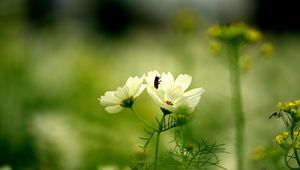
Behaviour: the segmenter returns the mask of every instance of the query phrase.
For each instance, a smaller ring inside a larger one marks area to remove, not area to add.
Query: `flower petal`
[[[161,99],[158,94],[158,92],[154,92],[152,88],[148,86],[147,89],[149,96],[153,99],[155,103],[161,106],[162,104],[163,106],[163,101]]]
[[[108,92],[107,91],[103,97],[102,95],[100,99],[99,100],[101,105],[106,106],[117,105],[121,103],[121,99],[119,99],[119,98],[115,96],[113,91],[109,91]]]
[[[182,96],[187,97],[187,101],[191,107],[195,107],[197,105],[200,100],[202,94],[205,90],[202,88],[195,88],[197,89],[193,89],[183,94],[185,95]]]
[[[165,94],[164,100],[167,101],[169,101],[173,103],[176,99],[177,98],[183,95],[184,93],[184,92],[180,86],[172,85],[170,87],[166,89]]]
[[[104,109],[109,113],[117,113],[121,111],[124,107],[123,107],[119,105],[114,105],[116,106],[109,106]]]
[[[189,103],[189,101],[188,97],[182,96],[178,98],[174,101],[174,105],[176,108],[174,112],[185,114],[189,114],[192,113],[195,107],[196,106],[194,106]]]
[[[156,76],[159,76],[160,78],[160,74],[155,70],[153,71],[151,71],[147,73],[147,76],[145,76],[146,84],[147,82],[148,86],[152,87],[153,89],[154,87],[154,81]]]
[[[174,84],[174,80],[173,76],[170,72],[166,73],[168,74],[162,73],[161,79],[161,83],[160,83],[162,88],[164,89],[162,90],[165,90],[169,88],[170,86]]]
[[[174,84],[175,84],[182,87],[183,91],[184,91],[190,86],[192,79],[192,77],[186,74],[180,74],[176,79]]]
[[[143,81],[143,78],[140,78],[140,80],[137,76],[135,77],[129,77],[126,83],[126,87],[127,85],[129,89],[128,96],[131,97],[135,96],[135,95],[139,89]]]
[[[114,95],[119,98],[119,99],[124,100],[130,97],[129,94],[129,90],[128,86],[124,85],[123,87],[119,87],[117,90],[117,91],[114,92]]]
[[[134,95],[133,97],[135,98],[139,96],[144,90],[147,86],[144,84],[140,85],[140,86],[138,90]]]

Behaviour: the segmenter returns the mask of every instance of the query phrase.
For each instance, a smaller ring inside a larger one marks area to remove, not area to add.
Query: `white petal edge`
[[[174,83],[175,84],[182,87],[183,91],[184,91],[190,86],[192,79],[192,77],[186,74],[180,74],[176,79]]]
[[[184,96],[189,97],[193,97],[202,95],[202,93],[206,90],[202,88],[202,87],[200,88],[196,88],[188,91],[184,93]]]
[[[100,98],[97,99],[99,100],[101,105],[106,106],[117,105],[121,103],[121,99],[119,99],[119,98],[115,96],[113,91],[109,91],[105,93],[103,97],[102,95]]]
[[[129,90],[128,86],[124,85],[123,87],[119,87],[114,93],[115,96],[122,100],[129,98]]]
[[[139,78],[136,76],[134,77],[129,77],[126,83],[126,87],[127,86],[129,90],[128,92],[128,96],[130,97],[135,95],[139,89],[139,88],[143,81],[143,78]]]
[[[195,88],[197,89],[193,89],[185,93],[184,94],[183,96],[187,98],[187,101],[190,107],[195,107],[199,102],[201,98],[201,96],[205,90],[202,88]]]
[[[159,97],[153,90],[152,88],[148,86],[147,89],[147,91],[149,95],[154,101],[155,103],[161,106],[162,104],[163,106],[163,103],[161,99]]]
[[[147,86],[144,84],[140,85],[140,86],[138,90],[134,95],[133,97],[135,98],[139,96],[145,89]]]
[[[155,71],[151,71],[147,73],[147,76],[145,76],[146,83],[149,85],[147,86],[154,87],[154,80],[156,76],[159,76],[160,78],[160,73],[159,75],[158,71],[154,70]]]
[[[164,90],[168,89],[170,86],[174,84],[174,80],[173,76],[169,71],[167,74],[163,72],[161,76],[161,85],[163,89]]]
[[[109,113],[117,113],[121,111],[122,109],[123,111],[123,107],[119,105],[114,105],[116,106],[109,106],[104,109]]]

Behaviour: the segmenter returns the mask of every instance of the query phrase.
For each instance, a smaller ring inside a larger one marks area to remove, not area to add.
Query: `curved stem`
[[[286,153],[284,161],[285,161],[285,163],[290,170],[299,170],[299,168],[294,168],[289,165],[287,158],[287,153]]]
[[[133,113],[137,116],[137,118],[147,126],[152,129],[158,132],[158,130],[153,127],[140,117],[139,114],[136,113],[132,107],[130,108]]]
[[[165,115],[163,115],[162,119],[160,121],[158,126],[159,126],[158,128],[156,141],[155,152],[154,168],[154,170],[158,169],[157,168],[157,162],[158,154],[159,144],[160,134],[162,131],[165,118]]]
[[[293,148],[293,149],[297,163],[300,168],[300,161],[297,149],[294,147]]]

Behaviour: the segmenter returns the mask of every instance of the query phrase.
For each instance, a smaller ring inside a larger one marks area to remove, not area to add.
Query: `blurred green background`
[[[114,90],[125,82],[129,76],[140,76],[149,71],[171,72],[175,75],[186,73],[193,77],[191,87],[204,87],[206,90],[195,112],[194,118],[185,129],[188,138],[192,140],[204,139],[212,143],[224,144],[229,153],[220,155],[221,165],[228,169],[234,169],[234,136],[233,115],[230,110],[229,72],[223,56],[214,56],[209,50],[209,39],[205,32],[211,24],[241,21],[248,23],[263,31],[265,40],[271,42],[274,47],[274,54],[268,60],[257,55],[258,47],[249,48],[246,52],[252,59],[253,65],[251,69],[243,73],[242,82],[243,100],[246,117],[246,157],[248,169],[285,169],[280,158],[280,149],[274,142],[274,137],[283,130],[283,123],[278,119],[267,119],[276,109],[277,101],[285,101],[298,99],[300,94],[299,57],[300,38],[297,26],[283,19],[280,25],[269,20],[267,12],[261,13],[266,5],[257,1],[230,1],[229,4],[215,0],[198,2],[192,1],[164,1],[160,2],[127,0],[121,1],[83,1],[19,0],[11,1],[5,0],[0,3],[0,157],[0,169],[37,169],[48,170],[57,169],[68,170],[99,169],[125,169],[134,163],[138,150],[138,146],[144,142],[138,138],[144,135],[143,126],[130,111],[125,110],[118,114],[108,114],[96,99],[109,90]],[[136,110],[151,123],[155,123],[154,114],[160,114],[152,100],[144,93],[135,103]],[[166,153],[170,149],[169,142],[173,133],[171,132],[162,135],[162,153]],[[290,19],[296,16],[289,12]],[[276,7],[267,10],[275,12]]]

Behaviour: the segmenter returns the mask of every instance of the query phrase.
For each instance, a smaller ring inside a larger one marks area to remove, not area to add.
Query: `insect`
[[[159,76],[155,76],[154,82],[154,86],[157,90],[158,88],[158,87],[161,82],[160,77]]]
[[[271,119],[273,117],[279,118],[283,115],[279,112],[278,114],[278,112],[274,112],[270,117],[269,115],[269,119]]]
[[[173,103],[170,101],[169,101],[164,102],[168,105],[173,106]]]

